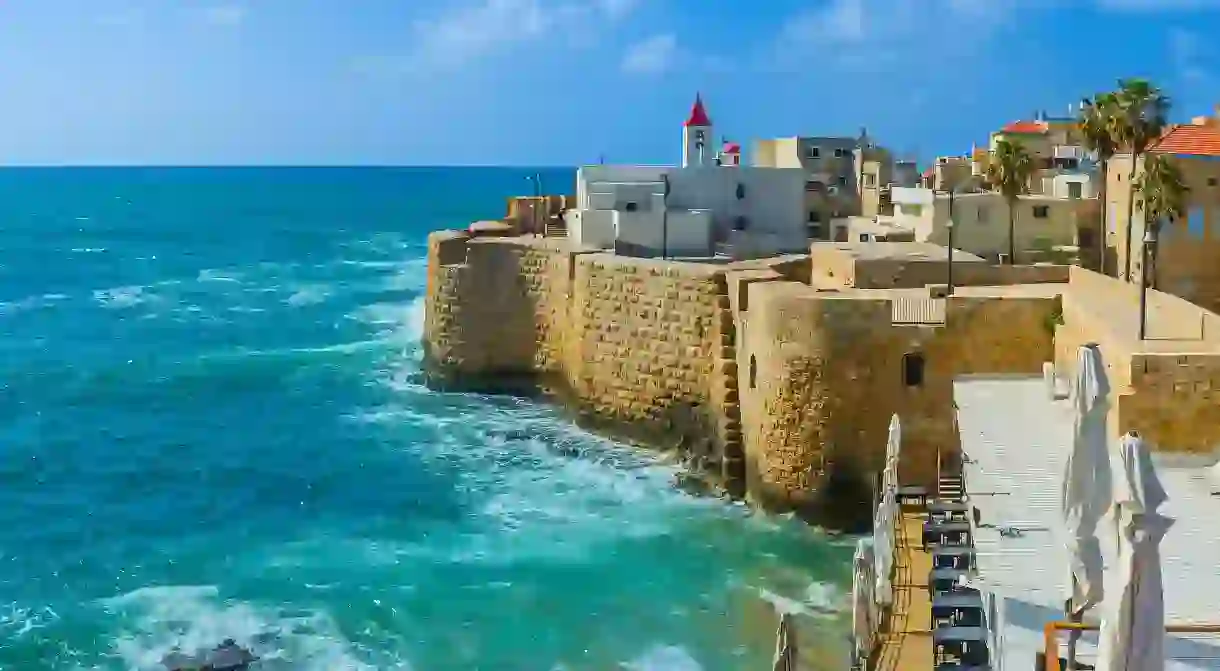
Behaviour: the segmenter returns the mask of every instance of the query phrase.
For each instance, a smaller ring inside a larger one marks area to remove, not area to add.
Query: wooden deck
[[[894,587],[894,605],[885,619],[870,666],[873,671],[932,671],[934,658],[931,632],[931,611],[927,585],[927,580],[932,564],[931,554],[921,548],[923,515],[913,510],[904,510],[896,544]]]

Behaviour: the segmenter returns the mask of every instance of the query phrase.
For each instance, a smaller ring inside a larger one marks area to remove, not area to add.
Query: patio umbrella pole
[[[1077,644],[1082,635],[1082,631],[1078,629],[1071,629],[1069,633],[1066,663],[1066,671],[1075,671],[1076,667],[1076,656]],[[1068,621],[1073,623],[1080,624],[1083,620],[1083,612],[1074,608],[1073,599],[1068,599],[1065,605],[1065,609]],[[1077,583],[1077,580],[1073,574],[1072,582],[1074,589]],[[1054,654],[1058,654],[1057,649]]]

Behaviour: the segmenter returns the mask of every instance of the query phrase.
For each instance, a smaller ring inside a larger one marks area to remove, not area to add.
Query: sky
[[[787,135],[856,135],[863,126],[884,146],[925,161],[937,155],[965,152],[999,126],[1040,109],[1062,115],[1084,95],[1112,88],[1119,77],[1147,77],[1170,94],[1178,121],[1210,112],[1220,93],[1220,0],[377,0],[0,0],[0,165],[252,164],[359,165],[507,165],[568,166],[594,162],[673,163],[680,158],[681,124],[697,91],[702,93],[717,134],[742,142]]]

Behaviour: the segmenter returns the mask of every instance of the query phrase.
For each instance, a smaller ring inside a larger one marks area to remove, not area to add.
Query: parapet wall
[[[1150,290],[1147,297],[1148,313],[1146,340],[1138,339],[1139,289],[1133,285],[1080,268],[1073,268],[1068,289],[1063,298],[1063,322],[1056,332],[1056,366],[1061,376],[1072,374],[1077,346],[1090,342],[1099,344],[1115,399],[1108,419],[1114,436],[1130,430],[1139,430],[1158,451],[1210,454],[1220,448],[1220,316],[1172,295]]]

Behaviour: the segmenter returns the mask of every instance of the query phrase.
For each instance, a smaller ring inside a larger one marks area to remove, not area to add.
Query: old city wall
[[[723,266],[619,257],[611,254],[568,251],[565,241],[534,238],[476,238],[444,231],[430,237],[428,290],[424,337],[428,377],[434,385],[494,391],[528,391],[543,387],[557,395],[587,423],[647,444],[678,448],[699,467],[724,479],[732,490],[741,480],[741,440],[734,363],[735,330],[728,309]],[[778,265],[793,267],[791,260]]]
[[[1115,399],[1108,419],[1114,435],[1137,429],[1159,451],[1211,454],[1220,446],[1220,316],[1170,295],[1150,290],[1148,340],[1139,341],[1135,321],[1115,319],[1115,314],[1137,315],[1139,295],[1136,287],[1083,269],[1073,268],[1071,281],[1063,300],[1063,322],[1056,331],[1056,370],[1062,378],[1073,374],[1077,346],[1091,342],[1099,344]]]
[[[572,268],[576,254],[553,241],[535,238],[523,243],[501,238],[473,238],[461,233],[439,232],[429,238],[428,277],[424,334],[426,367],[434,384],[487,389],[498,386],[508,389],[531,386],[538,377],[560,377],[569,321],[567,317]]]
[[[827,505],[842,505],[869,494],[872,475],[881,467],[890,417],[899,414],[903,435],[902,481],[931,486],[936,480],[938,460],[956,460],[959,448],[953,404],[953,380],[963,375],[1024,373],[1036,375],[1053,355],[1053,326],[1060,307],[1056,297],[954,296],[945,301],[943,324],[894,324],[892,303],[882,291],[873,296],[819,292],[795,283],[754,278],[745,281],[747,300],[735,305],[742,345],[738,360],[749,493],[767,507],[803,511],[821,518]],[[921,373],[913,379],[908,372],[909,357],[919,358]]]

